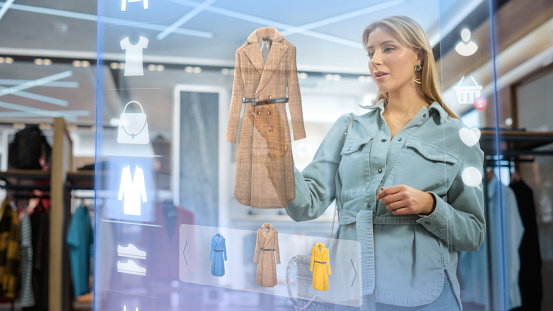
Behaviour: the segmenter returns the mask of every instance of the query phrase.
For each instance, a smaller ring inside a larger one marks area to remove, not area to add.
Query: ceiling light
[[[337,74],[336,74],[334,75],[333,76],[333,80],[337,81],[341,79],[341,76]]]
[[[37,65],[41,65],[43,64],[43,60],[38,58],[34,60],[34,63]]]
[[[299,76],[300,79],[306,79],[308,78],[308,74],[306,73],[300,73]]]
[[[324,77],[328,80],[332,80],[333,79],[333,75],[332,74],[328,74]]]
[[[125,63],[119,63],[119,69],[122,69],[120,70],[125,69]]]
[[[152,64],[148,65],[147,69],[150,71],[154,71],[156,70],[156,66]]]
[[[193,68],[190,66],[186,66],[184,70],[185,70],[186,73],[191,73],[193,72]]]
[[[225,68],[224,67],[221,71],[221,74],[224,75],[228,75],[229,73],[229,69]]]
[[[90,62],[85,60],[81,62],[82,67],[88,67],[90,66]]]
[[[194,67],[193,71],[195,71],[193,72],[197,74],[201,73],[202,70],[201,67]]]
[[[9,57],[6,57],[5,59],[6,63],[11,64],[14,62],[13,58]]]
[[[4,58],[2,57],[0,57],[0,63],[4,63]]]
[[[52,62],[50,59],[44,59],[43,62],[44,65],[49,66],[53,63]]]
[[[116,70],[114,69],[118,69],[118,63],[113,62],[113,63],[110,64],[110,68]]]
[[[359,76],[358,79],[358,81],[362,82],[366,82],[366,77],[364,76]]]
[[[81,66],[81,62],[78,60],[74,60],[72,64],[73,64],[74,67],[79,67]],[[113,63],[111,64],[113,65]],[[113,66],[111,67],[113,68]]]
[[[25,128],[25,124],[23,123],[14,123],[13,126],[14,129],[23,129]]]
[[[51,125],[49,124],[39,124],[39,128],[42,130],[49,130],[51,129]]]
[[[156,67],[157,71],[164,71],[165,67],[162,65],[157,65]]]

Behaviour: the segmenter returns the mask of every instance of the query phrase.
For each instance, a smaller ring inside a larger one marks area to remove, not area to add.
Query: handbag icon
[[[129,101],[125,106],[121,115],[120,116],[120,122],[119,126],[117,139],[118,143],[127,144],[149,144],[149,133],[148,126],[145,113],[142,106],[139,102],[135,101]],[[139,106],[142,112],[136,113],[127,113],[126,110],[130,104],[135,104]]]

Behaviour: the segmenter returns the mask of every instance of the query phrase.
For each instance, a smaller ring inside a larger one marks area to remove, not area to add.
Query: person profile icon
[[[465,28],[461,31],[461,37],[462,41],[458,42],[455,48],[458,54],[462,55],[463,56],[470,56],[474,54],[477,50],[478,48],[477,44],[473,41],[469,40],[471,39],[471,32],[469,29]]]

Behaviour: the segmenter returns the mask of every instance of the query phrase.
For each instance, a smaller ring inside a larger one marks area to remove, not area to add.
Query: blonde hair
[[[416,51],[420,51],[423,57],[422,68],[418,73],[420,75],[421,83],[418,88],[422,93],[427,101],[439,103],[450,117],[460,119],[445,103],[441,97],[439,90],[440,85],[433,52],[426,34],[419,24],[410,18],[403,16],[393,16],[371,23],[364,31],[362,37],[363,44],[366,50],[367,48],[369,36],[376,28],[381,27],[391,31],[397,35],[402,44]],[[388,101],[388,95],[379,90],[377,94],[376,101],[383,100],[385,106]]]

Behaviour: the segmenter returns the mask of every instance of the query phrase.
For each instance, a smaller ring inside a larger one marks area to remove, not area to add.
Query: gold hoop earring
[[[417,65],[414,66],[414,74],[413,81],[418,84],[422,84],[422,80],[419,78],[418,80],[416,77],[417,72],[419,72],[423,69],[422,68],[421,66],[417,64]]]

